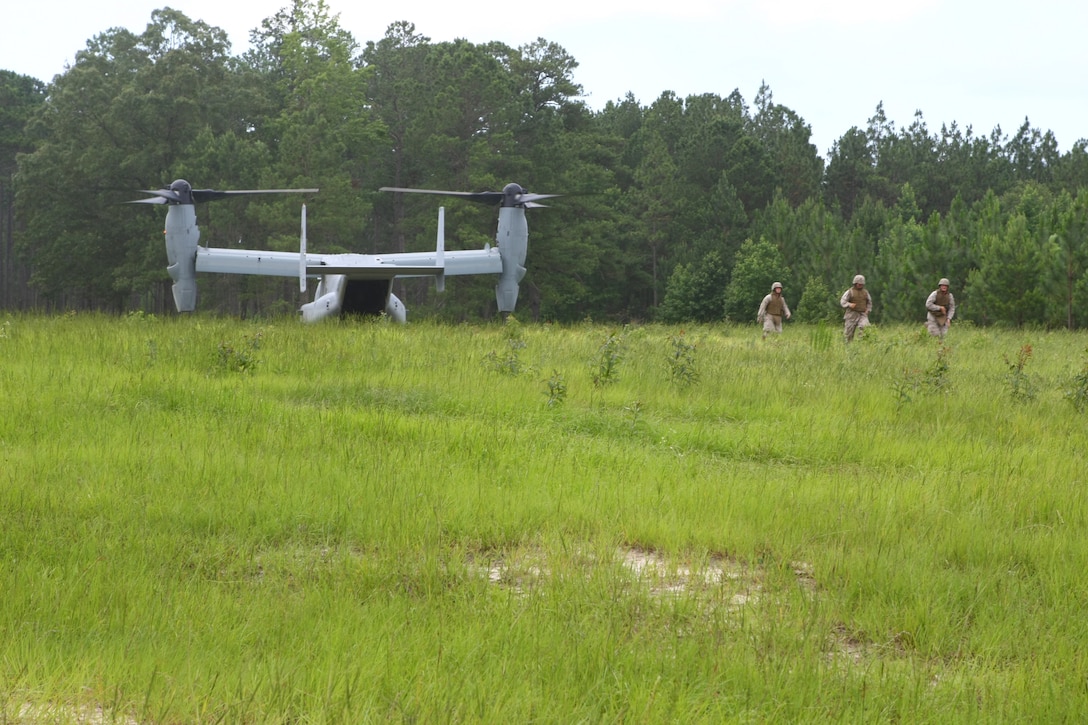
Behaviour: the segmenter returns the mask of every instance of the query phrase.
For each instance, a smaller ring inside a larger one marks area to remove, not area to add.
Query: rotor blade
[[[198,203],[221,199],[229,196],[242,195],[269,194],[298,193],[318,193],[319,190],[315,188],[309,188],[303,189],[279,189],[257,190],[237,190],[221,191],[210,189],[195,189],[192,191],[194,202]]]
[[[313,188],[296,189],[241,190],[221,191],[210,189],[191,190],[193,203],[200,203],[224,198],[229,196],[240,195],[299,193],[318,193],[319,189]],[[153,198],[130,201],[125,203],[164,204],[170,203],[177,204],[187,203],[183,196],[172,189],[166,188],[157,190],[139,190],[143,193],[150,194]]]
[[[527,205],[533,202],[545,199],[560,197],[560,194],[545,194],[525,193],[517,196],[518,203],[523,203]]]
[[[447,196],[464,198],[473,201],[485,203],[500,203],[503,199],[505,195],[501,192],[463,192],[439,190],[418,189],[394,187],[381,187],[379,191],[393,192],[414,193]]]
[[[138,190],[142,193],[150,194],[154,198],[137,200],[131,201],[126,203],[148,203],[153,204],[180,203],[181,198],[177,193],[170,189],[161,189],[157,190]]]

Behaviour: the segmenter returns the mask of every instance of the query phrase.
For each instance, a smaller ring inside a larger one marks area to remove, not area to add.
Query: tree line
[[[750,103],[738,92],[679,97],[668,91],[646,106],[629,94],[594,112],[572,78],[578,63],[561,46],[543,39],[515,48],[500,43],[432,42],[408,22],[394,23],[379,40],[359,44],[321,0],[296,0],[251,32],[251,50],[232,56],[226,32],[168,8],[155,10],[143,34],[114,28],[93,37],[67,70],[48,83],[0,70],[0,305],[9,309],[41,308],[167,311],[170,305],[159,208],[121,203],[183,177],[201,189],[320,187],[309,209],[309,247],[319,253],[412,251],[433,247],[437,221],[435,199],[378,193],[381,186],[481,191],[515,181],[534,192],[564,194],[547,209],[532,210],[528,273],[523,283],[518,316],[548,320],[750,321],[773,280],[783,282],[800,319],[834,317],[837,297],[859,271],[868,278],[877,321],[921,321],[924,300],[941,276],[952,279],[960,318],[983,324],[1083,327],[1088,299],[1088,139],[1060,154],[1055,136],[1025,123],[1013,133],[976,134],[953,123],[931,132],[920,112],[907,127],[897,127],[878,106],[865,126],[847,129],[824,160],[811,142],[811,127],[762,85]],[[202,243],[288,250],[298,248],[298,199],[250,197],[201,206]],[[299,302],[297,284],[264,278],[202,276],[200,308],[250,316],[294,309]],[[421,280],[399,290],[413,314],[459,321],[494,317],[493,279],[453,278],[442,296]],[[447,246],[474,249],[492,241],[494,209],[447,202]]]

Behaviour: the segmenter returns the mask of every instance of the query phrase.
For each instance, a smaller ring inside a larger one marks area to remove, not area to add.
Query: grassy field
[[[350,323],[304,326],[293,320],[0,316],[0,722],[824,722],[1088,721],[1088,411],[1088,334],[954,327],[945,348],[916,327],[878,328],[846,347],[838,329],[789,325],[781,338],[766,342],[750,327],[456,326]]]

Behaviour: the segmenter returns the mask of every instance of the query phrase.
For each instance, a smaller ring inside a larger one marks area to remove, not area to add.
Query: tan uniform
[[[852,286],[845,291],[840,300],[840,306],[844,308],[844,337],[847,344],[853,340],[856,332],[863,331],[869,324],[868,315],[872,308],[872,296],[863,286],[860,290],[856,286]],[[855,304],[855,308],[849,308],[851,303]]]
[[[949,328],[949,324],[955,313],[955,303],[954,296],[947,290],[936,289],[930,294],[926,301],[927,316],[926,323],[927,328],[931,335],[943,339]]]
[[[772,293],[764,297],[757,313],[757,321],[763,324],[764,338],[769,333],[781,333],[783,316],[788,319],[791,313],[785,300],[781,293],[775,294],[774,289],[781,289],[777,285],[772,288]]]

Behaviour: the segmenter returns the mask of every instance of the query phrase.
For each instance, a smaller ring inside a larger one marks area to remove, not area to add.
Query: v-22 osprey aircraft
[[[381,192],[429,194],[454,197],[500,206],[495,246],[487,245],[481,250],[444,250],[444,207],[439,208],[436,251],[386,254],[308,254],[306,248],[306,208],[303,204],[299,253],[198,246],[200,234],[194,205],[235,195],[283,193],[316,194],[319,189],[231,190],[193,189],[189,182],[179,179],[163,189],[143,191],[152,196],[129,203],[168,204],[164,234],[173,295],[178,312],[192,312],[196,305],[196,272],[299,277],[301,292],[306,292],[308,279],[319,279],[313,301],[302,305],[300,313],[303,320],[309,322],[351,314],[372,315],[385,314],[402,324],[407,318],[406,308],[391,290],[396,277],[434,277],[439,291],[443,291],[446,275],[497,274],[496,298],[500,314],[512,313],[516,306],[520,282],[525,273],[528,233],[525,209],[545,206],[537,202],[560,195],[529,193],[516,183],[507,184],[501,192],[465,192],[383,187]]]

